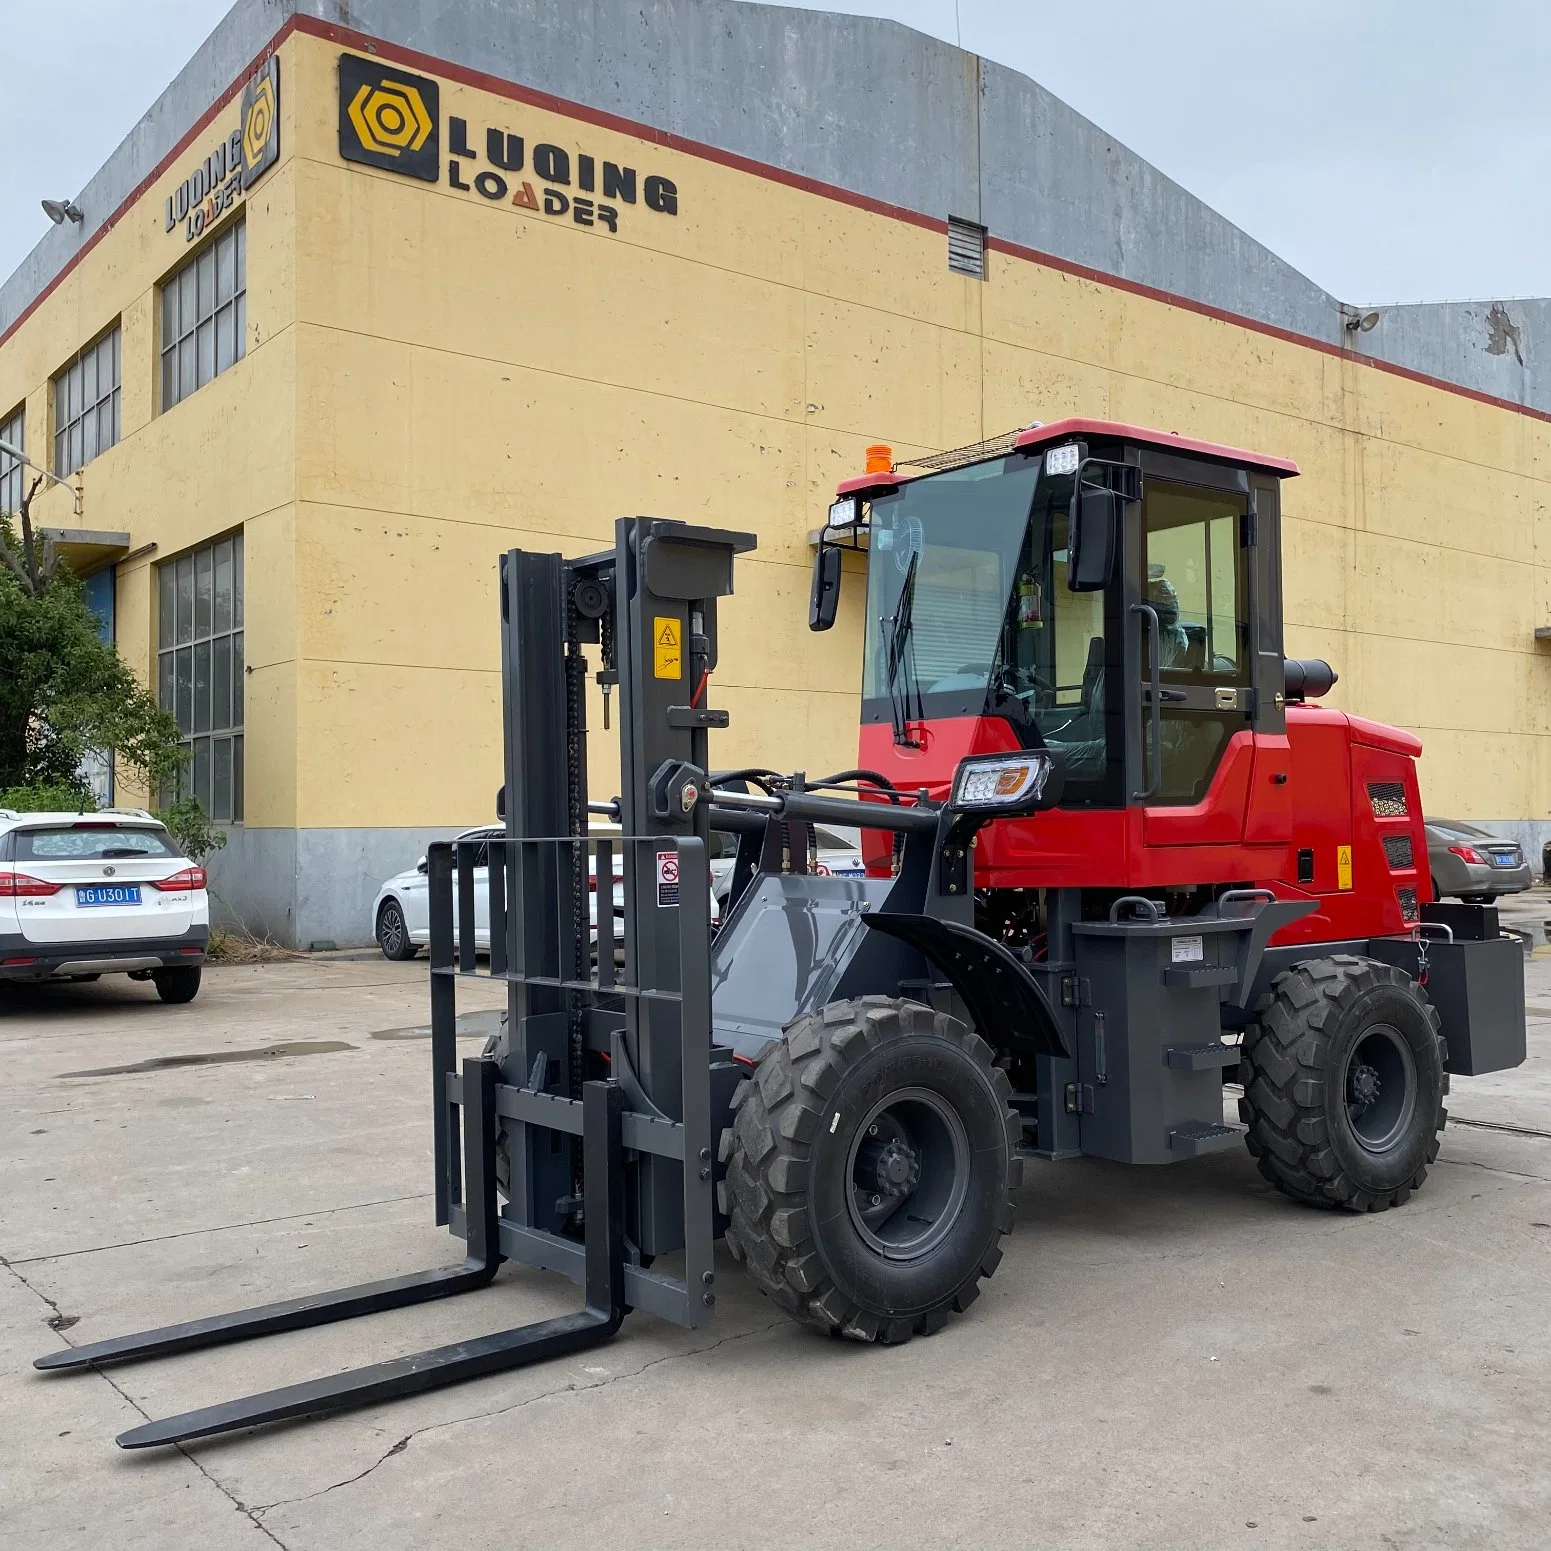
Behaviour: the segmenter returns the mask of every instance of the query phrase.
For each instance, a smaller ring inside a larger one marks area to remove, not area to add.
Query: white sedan
[[[851,827],[815,826],[813,834],[817,852],[810,860],[810,871],[821,876],[865,877],[866,873],[859,830]],[[736,858],[737,836],[726,832],[714,832],[713,837],[713,858],[710,864],[713,893],[720,906],[725,907]]]
[[[152,981],[163,1002],[187,1003],[197,995],[210,935],[206,871],[186,858],[163,824],[144,810],[112,809],[94,812],[16,812],[0,809],[0,980],[95,980],[103,973],[125,973],[135,979]]]
[[[373,935],[384,955],[391,960],[410,960],[429,940],[429,908],[426,858],[421,856],[413,868],[384,881],[373,905]],[[505,838],[504,826],[496,825],[467,830],[454,838],[458,844],[474,844],[475,940],[477,950],[488,953],[490,941],[488,873],[489,841]],[[622,856],[616,851],[614,858],[614,908],[616,941],[622,937],[624,908]],[[589,912],[592,941],[596,941],[597,923],[595,857],[589,852]],[[618,829],[592,828],[589,837],[595,840],[618,834]],[[453,902],[454,928],[457,924],[457,898],[455,889]]]

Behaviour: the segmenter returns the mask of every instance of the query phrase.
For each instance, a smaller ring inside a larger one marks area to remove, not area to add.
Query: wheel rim
[[[940,1096],[923,1088],[906,1088],[887,1095],[873,1106],[858,1128],[850,1146],[847,1163],[847,1203],[854,1228],[872,1251],[889,1260],[915,1260],[929,1253],[942,1242],[962,1215],[968,1192],[971,1156],[966,1129],[956,1111]]]
[[[1408,1132],[1416,1104],[1416,1077],[1414,1056],[1406,1039],[1391,1025],[1379,1024],[1366,1029],[1348,1057],[1342,1083],[1343,1097],[1349,1126],[1358,1143],[1371,1153],[1389,1152]]]
[[[380,919],[379,932],[379,942],[384,951],[390,954],[396,954],[402,950],[405,930],[403,918],[398,910],[391,905],[384,908]]]

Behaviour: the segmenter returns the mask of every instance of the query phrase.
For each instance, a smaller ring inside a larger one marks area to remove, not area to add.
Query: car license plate
[[[832,869],[832,874],[839,877],[854,878],[863,878],[867,876],[865,868],[851,868],[837,867]]]
[[[1518,858],[1513,852],[1492,852],[1494,864],[1500,867],[1513,867],[1518,865]]]
[[[141,902],[141,891],[139,885],[95,885],[76,887],[77,906],[82,908],[91,907],[137,905]]]

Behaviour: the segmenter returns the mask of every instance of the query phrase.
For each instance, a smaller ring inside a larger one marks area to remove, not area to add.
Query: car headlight
[[[1054,762],[1049,751],[1026,751],[1015,755],[1001,755],[965,759],[959,765],[955,775],[950,806],[959,811],[1018,813],[1031,810],[1040,805],[1049,787]]]

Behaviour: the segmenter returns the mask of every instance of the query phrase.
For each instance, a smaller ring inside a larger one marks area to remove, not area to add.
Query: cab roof
[[[1183,451],[1237,466],[1257,469],[1284,477],[1295,477],[1301,472],[1294,461],[1183,436],[1176,432],[1169,432],[1117,422],[1075,417],[1027,428],[1016,436],[1013,446],[1019,450],[1029,450],[1080,437],[1135,441],[1167,451]]]
[[[883,494],[915,479],[1017,451],[1030,452],[1078,438],[1130,441],[1172,452],[1184,452],[1232,466],[1259,470],[1281,477],[1295,477],[1301,472],[1294,461],[1163,431],[1119,422],[1074,416],[1042,425],[1035,425],[975,445],[917,459],[903,459],[895,471],[854,476],[839,483],[836,496]]]

